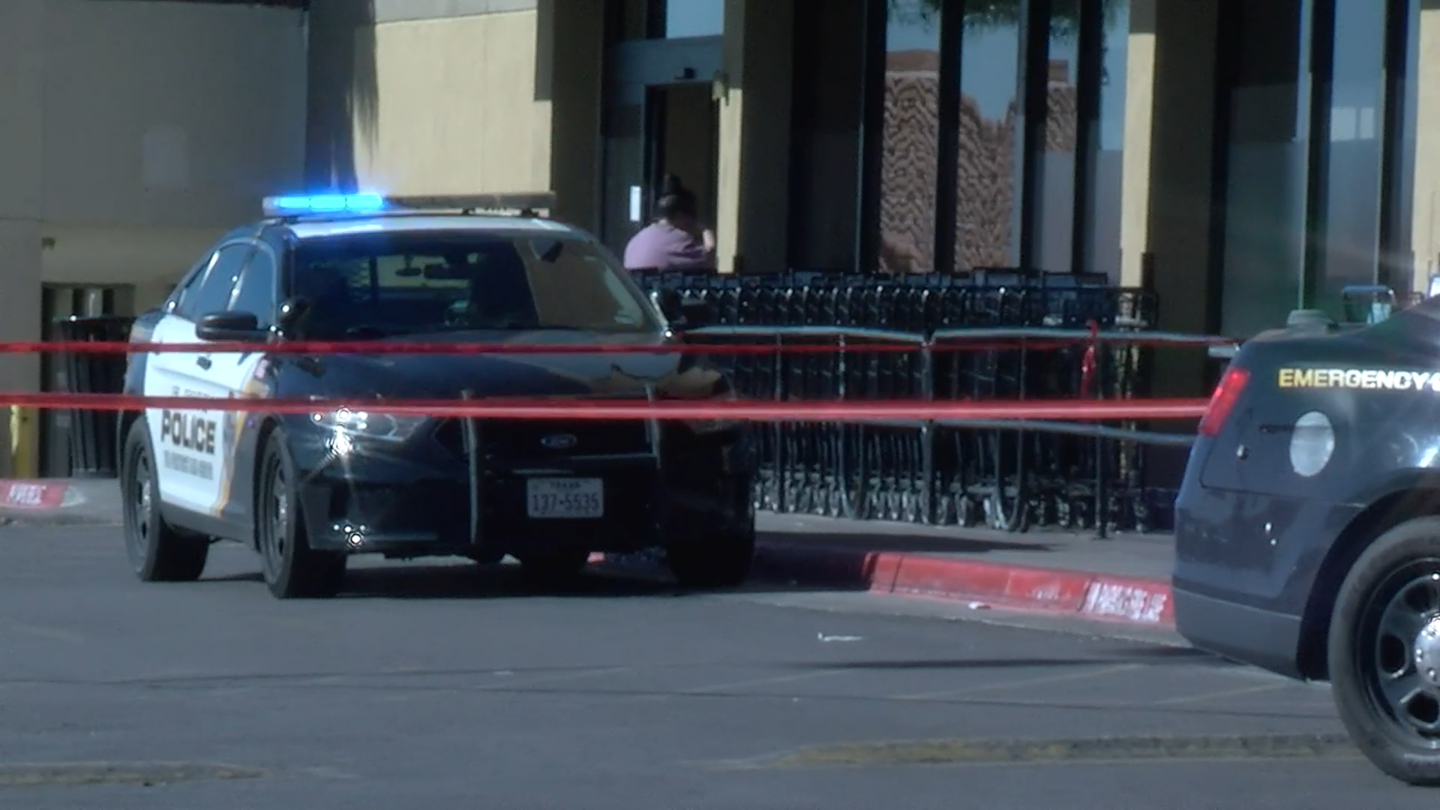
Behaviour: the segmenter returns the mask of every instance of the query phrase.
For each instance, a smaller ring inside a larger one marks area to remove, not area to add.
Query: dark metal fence
[[[869,276],[811,273],[740,277],[701,273],[649,273],[637,275],[642,286],[708,302],[711,318],[690,339],[729,343],[828,343],[834,351],[727,355],[715,358],[732,369],[742,396],[778,400],[1011,400],[1063,398],[1124,399],[1146,396],[1147,347],[1083,340],[1089,330],[1153,337],[1157,299],[1145,290],[1109,287],[1103,277],[984,271],[968,276]],[[1146,481],[1148,444],[1189,445],[1188,436],[1138,435],[1132,422],[1105,431],[1066,425],[957,424],[920,418],[887,424],[772,424],[761,429],[763,465],[756,506],[767,510],[828,516],[1024,530],[1031,527],[1146,531],[1171,529],[1172,484]],[[893,351],[893,344],[913,346],[913,351]]]

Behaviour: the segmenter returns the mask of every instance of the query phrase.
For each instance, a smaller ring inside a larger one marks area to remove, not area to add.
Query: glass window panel
[[[881,268],[888,272],[926,272],[934,268],[934,217],[938,172],[940,17],[935,0],[892,0],[889,7],[886,37],[887,53],[884,83],[883,124],[879,215]]]
[[[1112,283],[1119,283],[1121,276],[1121,238],[1123,175],[1127,95],[1127,77],[1131,19],[1131,0],[1105,0],[1104,28],[1100,83],[1100,106],[1098,128],[1094,134],[1096,150],[1091,192],[1091,225],[1093,232],[1089,271],[1108,274]]]
[[[1268,0],[1263,3],[1244,2],[1237,5],[1238,27],[1225,35],[1240,37],[1233,71],[1234,85],[1228,89],[1230,112],[1226,174],[1223,272],[1222,333],[1243,338],[1283,324],[1289,312],[1298,305],[1305,246],[1309,126],[1308,48],[1310,0]]]
[[[1070,272],[1072,268],[1076,163],[1077,159],[1078,111],[1077,105],[1079,48],[1077,2],[1058,3],[1053,7],[1048,47],[1046,143],[1042,157],[1042,184],[1039,217],[1039,240],[1034,260],[1037,267],[1050,272]]]
[[[1341,291],[1347,285],[1376,283],[1377,275],[1381,189],[1385,27],[1386,4],[1377,0],[1336,0],[1336,9],[1327,188],[1324,196],[1326,233],[1323,269],[1313,301],[1314,305],[1340,315]]]
[[[723,33],[725,0],[611,0],[620,4],[619,39],[624,40],[683,38],[688,37],[718,36]]]
[[[650,221],[648,205],[652,198],[646,194],[645,135],[645,109],[642,98],[612,98],[606,114],[603,145],[605,165],[604,174],[603,241],[613,251],[621,255],[629,240]]]
[[[1403,108],[1398,119],[1400,131],[1395,133],[1397,153],[1395,165],[1392,169],[1395,186],[1390,191],[1394,207],[1389,239],[1390,284],[1399,292],[1425,290],[1428,286],[1428,278],[1416,250],[1420,246],[1416,238],[1416,200],[1421,181],[1416,152],[1419,105],[1418,82],[1420,59],[1421,0],[1408,0],[1406,5],[1404,56],[1399,60],[1405,67],[1396,98]],[[1427,66],[1436,56],[1427,54]],[[1440,9],[1426,9],[1432,14]]]
[[[1013,266],[1018,262],[1021,158],[1023,143],[1019,87],[1022,26],[1015,12],[1024,4],[986,5],[985,10],[966,14],[961,57],[961,87],[957,179],[957,228],[956,269],[963,271],[986,266]]]
[[[264,250],[258,249],[252,253],[249,262],[237,282],[237,286],[232,295],[229,307],[231,311],[254,314],[262,328],[268,328],[272,324],[275,307],[275,286],[276,266],[271,254]]]
[[[835,4],[832,0],[796,0],[796,12],[792,139],[789,247],[789,266],[799,269],[850,269],[856,266],[860,197],[864,95],[864,41],[866,8],[857,2]]]
[[[672,38],[708,36],[722,35],[724,27],[724,12],[725,0],[667,0],[665,14],[665,38]]]

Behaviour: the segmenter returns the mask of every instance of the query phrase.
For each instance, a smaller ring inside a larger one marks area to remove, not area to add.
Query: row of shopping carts
[[[1145,332],[1155,323],[1156,296],[1143,290],[1113,287],[1102,277],[982,270],[973,274],[887,277],[808,273],[739,277],[700,273],[661,273],[640,275],[642,286],[708,302],[709,320],[691,338],[726,344],[759,343],[777,346],[777,352],[715,355],[732,370],[743,397],[784,401],[910,400],[919,401],[1143,397],[1147,349],[1132,344],[1057,340],[1087,330]],[[1168,530],[1174,483],[1147,474],[1146,461],[1152,449],[1140,442],[999,426],[961,427],[917,415],[916,419],[883,424],[771,424],[760,430],[764,462],[756,494],[757,508],[845,518],[988,527],[1010,531],[1047,527],[1107,532]],[[787,345],[829,345],[830,351],[786,352]]]

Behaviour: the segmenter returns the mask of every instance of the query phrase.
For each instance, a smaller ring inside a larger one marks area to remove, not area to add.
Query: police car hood
[[[625,347],[665,346],[665,339],[658,334],[617,335],[555,330],[536,332],[471,331],[411,336],[398,340],[411,342],[524,346],[524,352],[480,354],[354,354],[326,356],[320,363],[325,387],[338,394],[414,399],[458,399],[467,392],[474,397],[646,397],[651,392],[664,397],[706,397],[714,391],[722,376],[700,358],[678,352],[625,351]],[[586,347],[588,351],[565,353],[564,347]],[[552,353],[543,349],[548,345],[563,350]],[[614,347],[616,351],[596,351],[592,348]]]

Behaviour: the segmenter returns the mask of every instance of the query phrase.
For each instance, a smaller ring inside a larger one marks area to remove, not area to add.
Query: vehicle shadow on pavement
[[[822,593],[864,589],[863,585],[839,587],[832,584],[802,585],[781,585],[758,576],[738,588],[707,590],[684,588],[663,572],[663,567],[601,564],[569,578],[552,581],[537,580],[526,575],[518,565],[434,564],[410,563],[394,565],[369,565],[348,570],[339,599],[475,600],[535,597],[586,598],[677,598],[719,593]],[[264,583],[260,572],[249,572],[205,576],[201,583]]]
[[[982,557],[988,554],[1007,552],[1045,553],[1056,551],[1062,545],[1042,534],[1032,535],[1022,540],[1005,540],[973,537],[974,530],[961,530],[972,536],[938,536],[931,534],[896,532],[850,532],[819,535],[809,532],[771,531],[760,533],[761,543],[770,546],[801,547],[822,545],[827,548],[844,549],[859,552],[892,553],[951,554]]]
[[[476,600],[539,597],[620,598],[678,596],[684,594],[674,583],[659,579],[590,571],[572,577],[554,581],[538,580],[527,575],[516,565],[436,564],[409,564],[404,566],[359,568],[348,571],[340,599],[454,600],[472,599]]]

